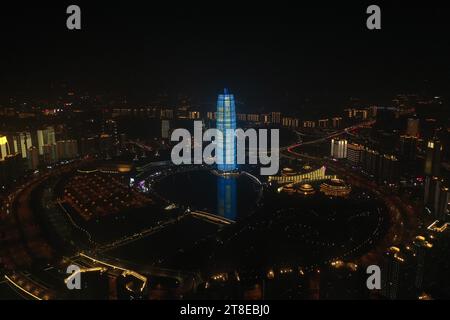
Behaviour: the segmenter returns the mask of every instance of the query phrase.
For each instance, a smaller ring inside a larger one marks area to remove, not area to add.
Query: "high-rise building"
[[[22,157],[19,153],[14,153],[16,154],[11,154],[4,157],[4,159],[0,160],[0,185],[4,185],[10,183],[15,179],[19,177],[23,174],[24,168],[23,163],[24,161]]]
[[[416,159],[417,151],[417,147],[418,141],[417,137],[404,135],[400,137],[400,156],[402,160],[409,161],[415,161]]]
[[[432,177],[431,183],[431,187],[429,205],[435,217],[438,216],[439,208],[439,203],[441,188],[443,183],[442,179],[441,179],[437,177]]]
[[[13,136],[12,140],[13,152],[16,153],[20,153],[23,159],[27,157],[27,151],[32,145],[33,147],[31,133],[29,132],[20,132]]]
[[[234,95],[228,93],[227,89],[225,89],[223,94],[218,95],[217,108],[217,118],[216,125],[218,130],[222,133],[217,140],[217,158],[218,170],[224,172],[232,171],[237,169],[236,156],[236,139],[235,135],[236,125],[236,116]]]
[[[382,295],[389,299],[393,300],[398,298],[401,285],[402,275],[403,270],[405,266],[405,260],[404,256],[400,253],[400,248],[396,247],[392,247],[388,249],[385,255],[385,261],[384,265],[381,269],[382,273],[382,278],[381,276],[382,284],[381,289]]]
[[[273,124],[280,124],[281,122],[281,113],[279,112],[272,112],[271,115],[271,119]]]
[[[118,144],[119,142],[118,128],[117,123],[115,120],[109,119],[105,121],[103,127],[103,133],[105,133],[111,136],[112,139],[114,144]]]
[[[207,112],[207,119],[210,120],[216,120],[216,112]],[[244,121],[247,119],[245,117]],[[245,116],[245,114],[243,115]],[[241,118],[240,120],[242,120]]]
[[[127,135],[125,133],[121,133],[120,135],[119,133],[119,143],[120,147],[124,147],[127,141]]]
[[[260,115],[258,114],[247,114],[247,121],[254,122],[259,122],[260,120]]]
[[[189,111],[188,114],[188,118],[192,120],[200,119],[200,112],[198,111]]]
[[[10,151],[9,144],[6,136],[1,136],[0,134],[0,160],[4,160],[11,152]]]
[[[425,175],[430,176],[439,176],[440,174],[441,160],[442,146],[441,142],[435,139],[428,141],[426,152],[425,167],[424,169]]]
[[[303,127],[306,128],[314,128],[316,127],[316,123],[315,121],[305,120],[307,121],[303,121]]]
[[[163,119],[173,119],[174,117],[174,113],[173,109],[161,109],[160,114],[160,118]]]
[[[39,166],[39,150],[37,147],[31,146],[27,151],[28,168],[31,170],[36,170]]]
[[[247,121],[247,114],[238,113],[237,115],[237,119],[240,121]]]
[[[418,137],[419,135],[419,119],[408,118],[407,121],[406,135],[409,136],[414,137]]]
[[[341,127],[342,125],[342,117],[335,117],[333,118],[332,119],[332,124],[333,128],[337,128],[336,129]]]
[[[320,119],[319,121],[318,119],[318,124],[319,128],[327,128],[329,123],[329,119]]]
[[[435,176],[431,177],[427,176],[425,182],[425,186],[424,203],[426,207],[430,209],[431,212],[435,215],[437,215],[439,204],[440,193],[442,182],[440,178]]]
[[[361,145],[353,143],[349,143],[347,146],[347,155],[346,157],[348,161],[355,165],[357,165],[361,163],[364,150],[364,147]]]
[[[335,158],[336,159],[342,159],[347,157],[347,140],[343,139],[332,139],[331,142],[331,157]]]
[[[415,283],[415,287],[420,290],[423,288],[423,283],[426,276],[426,272],[428,260],[430,259],[429,254],[430,250],[433,248],[433,244],[427,241],[425,237],[421,236],[417,236],[413,242],[415,248],[417,261],[416,272]]]
[[[395,156],[391,155],[384,155],[380,158],[379,165],[379,169],[377,173],[377,179],[379,183],[383,183],[394,184],[398,182],[399,178],[399,173],[400,169],[398,160]]]
[[[436,211],[436,219],[441,220],[439,221],[447,222],[448,220],[450,196],[450,192],[448,187],[444,185],[440,186],[439,199],[438,207]]]
[[[96,154],[99,152],[99,138],[96,136],[93,136],[89,137],[82,137],[80,140],[80,154],[83,156],[91,155]]]
[[[170,124],[169,120],[162,120],[161,123],[161,137],[164,139],[169,139],[170,125]]]
[[[55,132],[53,127],[48,127],[43,129],[37,130],[38,151],[40,155],[43,155],[43,146],[48,144],[49,145],[56,143],[55,136]]]
[[[380,155],[378,151],[370,149],[371,148],[365,148],[363,155],[362,164],[365,171],[369,174],[373,176],[377,175],[380,159]]]
[[[287,117],[283,117],[282,120],[282,125],[286,127],[294,128],[298,128],[299,124],[299,119],[295,118]]]
[[[113,141],[111,136],[107,134],[101,134],[99,137],[98,143],[98,147],[99,151],[102,155],[109,155],[112,149],[113,145]]]
[[[76,158],[78,155],[78,144],[76,140],[61,140],[56,142],[56,148],[57,158],[60,160],[66,160]]]
[[[56,144],[52,144],[50,145],[44,145],[43,148],[43,152],[44,152],[43,156],[43,160],[46,165],[47,163],[47,165],[56,163],[58,160],[57,153],[57,149]]]

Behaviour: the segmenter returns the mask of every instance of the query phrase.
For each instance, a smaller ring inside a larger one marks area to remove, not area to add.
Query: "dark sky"
[[[358,96],[376,100],[381,100],[396,92],[426,92],[432,94],[450,93],[449,20],[446,7],[423,2],[421,7],[404,1],[395,1],[396,7],[380,4],[382,11],[382,31],[370,31],[365,28],[367,3],[340,5],[314,2],[314,6],[297,6],[292,3],[277,2],[276,6],[253,1],[244,5],[240,2],[209,2],[193,5],[183,2],[156,6],[153,1],[103,1],[77,2],[82,10],[82,31],[68,31],[65,26],[67,3],[55,4],[39,0],[39,4],[4,6],[1,11],[0,94],[3,98],[15,93],[45,96],[51,83],[65,82],[77,90],[114,92],[144,100],[157,93],[166,92],[173,94],[185,93],[201,100],[214,96],[225,85],[245,100],[263,104],[275,104],[307,97],[322,97],[323,101]]]

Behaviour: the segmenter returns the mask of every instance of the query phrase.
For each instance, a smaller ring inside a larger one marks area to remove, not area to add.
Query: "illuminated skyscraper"
[[[218,170],[224,172],[232,171],[237,169],[236,152],[236,138],[235,134],[236,126],[236,116],[234,95],[228,93],[228,89],[224,89],[224,93],[219,95],[217,103],[217,112],[216,117],[217,129],[222,133],[222,137],[219,136],[217,140],[217,158]]]
[[[386,252],[383,269],[381,267],[382,273],[382,278],[381,276],[382,284],[382,295],[389,299],[393,300],[398,298],[401,284],[402,276],[405,266],[405,260],[403,256],[398,247],[392,247]]]
[[[6,136],[0,136],[0,160],[4,160],[10,153],[9,145],[7,140]]]
[[[339,159],[346,158],[347,156],[347,140],[343,139],[332,139],[331,142],[331,156],[334,158]]]
[[[435,139],[428,141],[427,147],[425,163],[425,175],[430,176],[440,176],[441,156],[442,150],[442,146],[441,142]]]
[[[169,139],[170,128],[170,124],[169,120],[162,120],[161,123],[161,137],[164,139]]]
[[[29,132],[19,132],[18,134],[13,137],[13,143],[12,141],[13,148],[15,153],[20,153],[22,157],[22,158],[26,158],[27,156],[28,149],[33,146],[32,141],[31,133]]]
[[[43,156],[44,152],[43,146],[47,144],[51,145],[55,143],[56,143],[55,136],[55,131],[53,127],[48,127],[43,129],[37,130],[37,134],[38,148],[39,154]]]

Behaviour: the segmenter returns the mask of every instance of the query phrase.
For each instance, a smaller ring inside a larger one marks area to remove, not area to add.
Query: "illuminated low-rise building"
[[[297,173],[294,169],[290,168],[283,168],[282,171],[282,175],[285,176],[293,176],[297,174]]]
[[[320,189],[321,192],[328,196],[335,197],[346,197],[350,194],[351,190],[351,186],[346,184],[343,180],[339,179],[332,179],[329,181],[325,182],[321,184]]]
[[[298,193],[302,195],[307,196],[315,194],[315,191],[311,184],[303,184],[299,186],[297,192]]]
[[[326,167],[322,166],[321,168],[308,172],[300,174],[283,174],[283,172],[281,176],[269,176],[267,181],[280,184],[291,183],[302,183],[317,181],[322,181],[331,179],[335,179],[337,177],[334,175],[326,175]],[[291,171],[285,171],[285,173],[289,173]]]

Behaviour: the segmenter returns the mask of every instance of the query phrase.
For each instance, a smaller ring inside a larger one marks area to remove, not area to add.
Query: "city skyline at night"
[[[437,5],[367,4],[302,5],[294,7],[234,6],[229,4],[211,12],[197,10],[195,6],[148,10],[141,4],[107,5],[74,3],[49,6],[12,4],[1,13],[0,90],[0,300],[147,300],[179,316],[218,317],[226,314],[266,317],[276,316],[282,302],[320,300],[449,300],[450,296],[450,46],[445,34],[450,22],[443,7]]]

